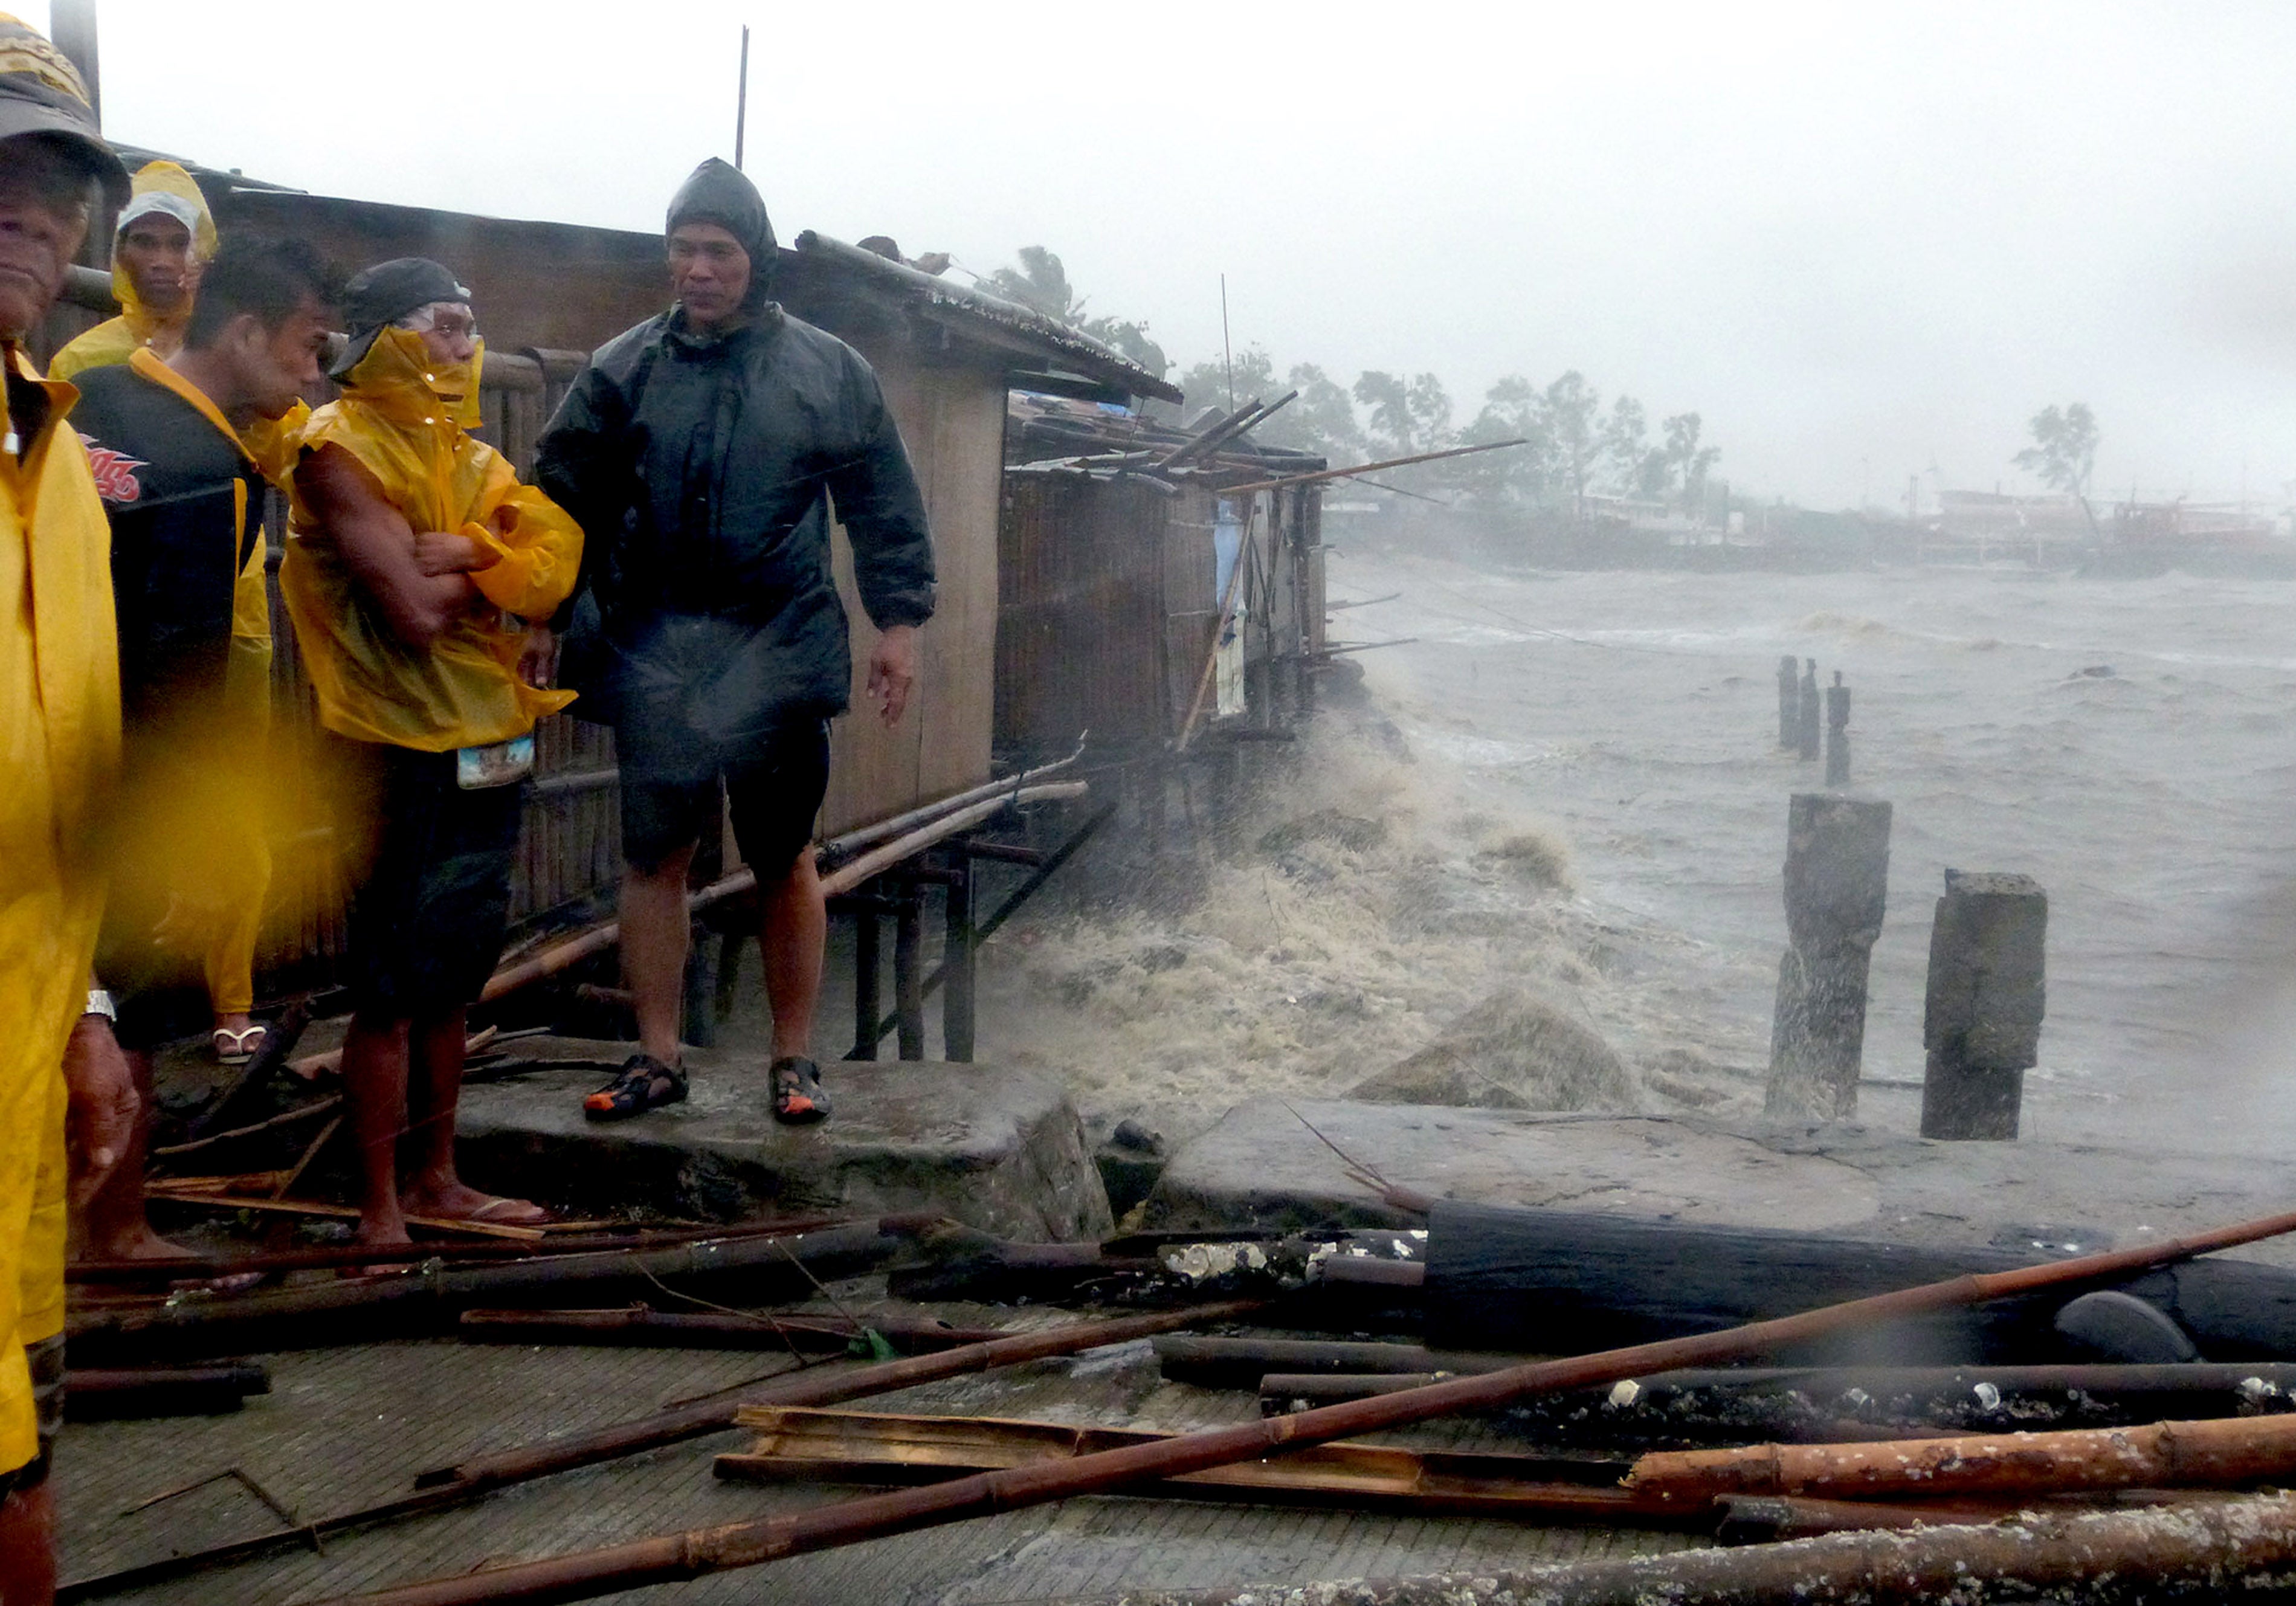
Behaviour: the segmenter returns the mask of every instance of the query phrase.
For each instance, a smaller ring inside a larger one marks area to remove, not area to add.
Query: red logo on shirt
[[[94,484],[100,496],[107,502],[127,503],[140,499],[142,487],[134,471],[148,464],[147,461],[135,459],[102,445],[83,433],[79,437],[86,447]]]

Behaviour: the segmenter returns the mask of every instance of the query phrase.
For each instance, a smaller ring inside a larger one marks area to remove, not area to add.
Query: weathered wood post
[[[1779,732],[1777,743],[1783,750],[1797,746],[1800,712],[1800,692],[1797,658],[1791,654],[1781,656],[1778,670]]]
[[[1826,771],[1825,783],[1828,787],[1838,788],[1847,786],[1849,781],[1849,757],[1848,730],[1850,709],[1850,694],[1840,671],[1834,671],[1833,685],[1825,690],[1826,734],[1825,753]]]
[[[1956,1140],[2011,1140],[2018,1136],[2023,1071],[2035,1064],[2045,1008],[2046,892],[2030,878],[2017,874],[1948,871],[1932,930],[1924,1023],[1927,1058],[1921,1128],[1923,1137]]]
[[[922,1060],[925,1044],[922,957],[922,893],[918,881],[908,880],[896,898],[894,968],[898,1053],[902,1061]]]
[[[953,1061],[971,1061],[974,1050],[976,997],[975,926],[976,922],[976,882],[970,856],[961,842],[952,845],[948,857],[952,876],[946,888],[943,1001],[944,1058]]]
[[[1871,950],[1882,928],[1892,805],[1888,802],[1801,792],[1791,799],[1784,892],[1790,942],[1781,959],[1766,1109],[1774,1115],[1795,1118],[1840,1119],[1856,1113]]]
[[[1815,761],[1820,758],[1821,701],[1815,659],[1808,659],[1799,685],[1798,731],[1799,758],[1803,761]]]

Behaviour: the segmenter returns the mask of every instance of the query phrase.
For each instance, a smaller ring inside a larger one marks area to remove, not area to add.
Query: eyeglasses
[[[432,302],[397,321],[397,326],[419,333],[436,333],[450,340],[468,340],[475,343],[480,337],[474,313],[466,303]]]

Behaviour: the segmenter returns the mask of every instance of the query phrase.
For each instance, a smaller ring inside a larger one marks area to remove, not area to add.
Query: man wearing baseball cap
[[[133,1083],[108,1026],[109,1001],[91,988],[91,965],[104,891],[100,866],[85,856],[108,801],[118,756],[119,709],[107,527],[83,446],[64,420],[78,395],[69,384],[42,381],[23,346],[50,310],[85,236],[98,184],[115,206],[127,198],[127,175],[102,141],[77,70],[45,37],[11,16],[0,15],[0,361],[4,361],[8,425],[0,438],[0,1586],[11,1605],[52,1599],[53,1507],[45,1476],[62,1404],[66,1200],[89,1196],[115,1167],[136,1111]]]
[[[291,479],[291,532],[280,577],[337,772],[338,833],[352,891],[345,976],[354,1012],[341,1066],[359,1162],[362,1241],[404,1244],[408,1215],[523,1225],[544,1219],[532,1203],[480,1194],[457,1177],[453,1122],[463,1070],[464,1017],[499,956],[537,717],[564,706],[572,693],[539,689],[529,620],[546,620],[573,590],[583,535],[568,515],[468,431],[479,424],[481,350],[469,291],[439,263],[406,258],[365,269],[345,289],[348,344],[332,371],[342,395],[310,417]]]

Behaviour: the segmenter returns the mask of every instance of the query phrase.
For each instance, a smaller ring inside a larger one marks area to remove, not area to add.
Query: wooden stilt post
[[[953,1061],[970,1061],[973,1057],[975,1022],[975,881],[969,856],[961,841],[952,844],[947,859],[954,876],[946,888],[943,1004],[944,1058]]]
[[[1781,656],[1778,671],[1779,728],[1778,745],[1783,750],[1791,750],[1798,745],[1800,701],[1798,660],[1793,654]]]
[[[1820,758],[1820,691],[1817,684],[1816,660],[1808,659],[1799,685],[1797,737],[1800,760],[1815,761]]]
[[[1825,750],[1826,785],[1836,789],[1849,784],[1849,752],[1848,730],[1850,710],[1850,692],[1839,671],[1834,671],[1833,685],[1825,690],[1826,734]]]
[[[857,889],[857,896],[852,901],[855,927],[855,1045],[848,1058],[857,1061],[875,1061],[880,1037],[878,1029],[882,1012],[882,989],[881,924],[874,893],[874,881]]]
[[[1834,1120],[1855,1114],[1860,1070],[1871,949],[1882,927],[1892,805],[1886,802],[1802,792],[1791,798],[1784,884],[1790,944],[1782,956],[1766,1107],[1772,1115]]]
[[[912,881],[904,888],[896,905],[894,961],[898,1057],[904,1061],[922,1060],[924,1053],[924,1024],[922,987],[922,896],[918,885]]]
[[[2045,956],[2047,900],[2038,884],[2024,875],[1948,871],[1932,930],[1924,1025],[1927,1060],[1921,1130],[1924,1138],[2007,1141],[2019,1135],[2023,1070],[2035,1064],[2046,1004]]]

